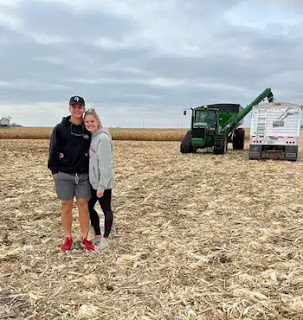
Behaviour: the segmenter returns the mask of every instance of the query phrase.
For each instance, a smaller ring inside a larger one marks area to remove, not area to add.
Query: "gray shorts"
[[[57,195],[59,200],[72,200],[74,197],[79,198],[91,198],[91,187],[89,182],[89,178],[88,174],[71,174],[60,172],[55,176],[55,186]]]

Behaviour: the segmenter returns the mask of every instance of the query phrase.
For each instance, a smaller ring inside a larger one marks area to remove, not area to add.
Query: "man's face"
[[[70,112],[73,117],[78,119],[82,118],[83,114],[85,110],[84,106],[80,104],[74,104],[70,106]]]

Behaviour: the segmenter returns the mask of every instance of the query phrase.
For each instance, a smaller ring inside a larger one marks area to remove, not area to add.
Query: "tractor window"
[[[196,111],[195,118],[195,123],[199,122],[200,123],[206,123],[211,127],[215,125],[216,121],[216,112],[208,111],[205,110],[201,111]]]

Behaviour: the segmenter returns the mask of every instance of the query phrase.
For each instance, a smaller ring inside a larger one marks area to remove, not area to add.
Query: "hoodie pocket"
[[[98,179],[96,172],[96,170],[94,166],[93,169],[93,174],[96,180]]]

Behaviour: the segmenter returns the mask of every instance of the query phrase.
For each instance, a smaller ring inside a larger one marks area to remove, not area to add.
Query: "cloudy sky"
[[[189,127],[190,116],[183,116],[183,109],[218,102],[240,103],[245,106],[266,87],[271,87],[277,100],[303,104],[303,0],[256,0],[252,1],[236,0],[152,0],[0,0],[0,116],[12,116],[12,121],[27,126],[53,126],[68,114],[68,101],[71,94],[84,96],[88,107],[96,107],[105,126],[136,127]],[[249,126],[249,117],[244,123]]]

